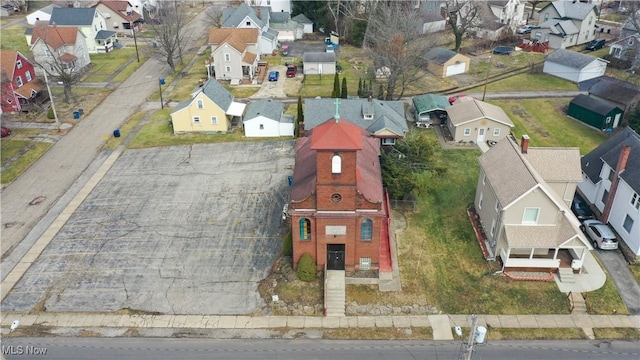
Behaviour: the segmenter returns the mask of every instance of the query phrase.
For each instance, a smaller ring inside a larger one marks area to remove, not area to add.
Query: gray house
[[[246,81],[250,83],[254,81],[254,75],[260,58],[258,42],[259,31],[255,28],[211,28],[209,35],[209,44],[211,47],[212,58],[207,62],[208,76],[220,80],[230,80],[232,84],[237,85]]]
[[[80,31],[86,39],[86,43],[89,53],[100,53],[110,51],[116,39],[116,32],[107,29],[106,20],[104,16],[95,8],[75,8],[61,7],[52,9],[51,17],[48,25],[60,27],[78,27]]]
[[[555,49],[564,48],[587,43],[595,38],[596,30],[596,20],[599,15],[599,11],[597,6],[593,4],[589,4],[578,1],[566,1],[560,0],[549,3],[539,11],[539,24],[540,28],[532,31],[530,38],[545,42],[549,41],[549,47]]]
[[[303,56],[303,73],[306,75],[331,75],[335,74],[336,70],[336,57],[335,53],[331,52],[305,52]]]
[[[340,117],[345,119],[365,130],[381,140],[382,145],[394,145],[396,139],[404,137],[408,130],[404,109],[404,102],[400,101],[384,101],[372,99],[339,99],[339,109]],[[305,111],[304,120],[304,130],[308,131],[323,123],[333,116],[331,110],[335,108],[336,99],[327,98],[323,99],[305,99],[304,106]]]
[[[270,7],[249,7],[246,3],[242,3],[234,8],[227,8],[223,9],[222,20],[222,28],[253,28],[258,29],[259,41],[258,48],[260,51],[259,55],[264,54],[270,54],[277,49],[278,41],[278,32],[270,27]]]

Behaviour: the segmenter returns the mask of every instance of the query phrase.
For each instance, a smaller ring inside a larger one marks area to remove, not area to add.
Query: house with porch
[[[530,270],[556,272],[560,267],[573,269],[574,272],[579,272],[588,253],[592,248],[579,227],[580,223],[572,213],[570,207],[577,185],[582,179],[579,166],[580,162],[580,153],[578,148],[535,148],[529,146],[529,136],[523,135],[520,146],[510,136],[502,140],[478,158],[480,170],[474,203],[475,213],[483,230],[487,259],[500,261],[504,271]]]
[[[212,57],[206,65],[207,67],[209,78],[231,81],[231,84],[237,85],[245,82],[253,83],[260,57],[260,53],[258,37],[258,29],[254,28],[212,28],[209,33],[209,44],[211,48]]]
[[[514,125],[502,108],[492,104],[487,103],[471,97],[462,97],[455,101],[452,106],[446,108],[447,116],[446,124],[453,141],[458,142],[470,142],[479,143],[485,141],[497,141],[509,135]]]
[[[86,67],[90,64],[90,58],[85,36],[80,32],[79,28],[74,26],[65,27],[49,26],[35,26],[32,31],[30,44],[32,53],[37,66],[36,70],[41,77],[44,71],[42,67],[46,68],[47,74],[57,76],[62,72],[67,73],[78,73],[84,71]]]
[[[608,223],[622,240],[620,247],[627,257],[636,261],[640,261],[640,136],[629,127],[625,127],[581,159],[582,175],[582,182],[577,186],[580,192],[589,203],[593,205],[600,220],[604,223]]]
[[[142,15],[135,10],[131,2],[120,0],[101,0],[94,6],[106,19],[107,30],[114,31],[117,33],[132,35],[132,31],[140,31],[144,20]]]
[[[270,18],[271,8],[262,6],[252,7],[242,2],[240,5],[234,8],[227,8],[223,9],[222,20],[222,28],[242,28],[257,29],[258,33],[258,55],[274,53],[278,46],[278,31],[270,27]]]
[[[95,8],[77,8],[62,7],[58,8],[54,8],[49,21],[49,25],[59,27],[77,27],[85,38],[88,51],[90,54],[110,52],[113,48],[113,44],[117,37],[115,31],[108,30],[105,17]]]
[[[615,58],[624,61],[628,63],[628,68],[633,69],[640,69],[640,34],[636,33],[628,36],[617,41],[610,43],[610,47],[609,54]]]
[[[193,91],[190,99],[179,103],[171,113],[171,121],[174,134],[195,133],[226,133],[234,123],[240,125],[246,105],[235,101],[233,95],[226,90],[220,83],[214,79],[209,79],[208,81],[200,83]]]
[[[562,49],[573,46],[587,43],[594,39],[596,34],[596,21],[599,15],[599,8],[594,4],[586,3],[578,1],[569,1],[558,0],[549,3],[539,10],[539,29],[534,29],[531,34],[531,38],[540,41],[549,43],[549,47],[553,49]]]
[[[362,270],[375,270],[379,274],[392,272],[389,242],[390,215],[387,196],[382,184],[380,161],[380,143],[366,131],[337,113],[297,140],[295,148],[296,158],[288,213],[291,219],[294,269],[303,254],[309,253],[319,269],[355,271]]]
[[[385,101],[374,99],[369,99],[362,98],[358,99],[342,99],[338,100],[340,105],[340,113],[353,124],[368,132],[373,137],[378,139],[382,145],[394,145],[396,140],[404,138],[408,130],[403,101]],[[313,98],[304,99],[304,105],[305,113],[303,126],[305,133],[326,122],[327,116],[327,109],[331,109],[334,106],[336,99],[328,98],[321,99]]]
[[[33,103],[41,93],[42,85],[36,75],[34,64],[23,54],[16,50],[4,49],[0,51],[0,86],[1,90],[0,109],[0,113],[20,112],[29,110],[29,105]]]

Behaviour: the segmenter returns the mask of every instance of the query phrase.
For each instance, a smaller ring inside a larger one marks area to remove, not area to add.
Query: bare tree
[[[170,67],[173,72],[176,66],[175,61],[177,58],[182,64],[183,50],[182,46],[185,40],[185,36],[182,32],[186,22],[183,11],[176,2],[157,1],[158,11],[158,22],[151,22],[150,25],[155,34],[154,41],[156,45],[153,49],[157,55],[165,59],[166,62]]]
[[[629,13],[629,17],[628,20],[638,33],[640,33],[640,2],[634,1],[630,1],[627,3],[625,3],[625,5],[628,9]]]
[[[222,15],[223,11],[221,7],[214,5],[215,6],[210,6],[205,9],[205,19],[203,20],[207,26],[217,28],[222,28]]]
[[[528,2],[531,4],[532,8],[531,12],[528,18],[531,19],[533,19],[536,8],[537,5],[543,1],[544,0],[529,0]]]
[[[480,4],[471,0],[447,0],[445,3],[445,9],[448,19],[448,23],[451,27],[455,37],[455,42],[454,51],[459,51],[461,45],[464,37],[471,29],[478,26],[481,22],[480,11]]]
[[[368,22],[366,46],[374,60],[388,67],[385,99],[389,100],[401,97],[409,86],[419,81],[424,73],[420,70],[422,62],[421,56],[430,45],[421,34],[419,23],[419,15],[417,10],[409,6],[407,2],[393,1],[379,2]]]

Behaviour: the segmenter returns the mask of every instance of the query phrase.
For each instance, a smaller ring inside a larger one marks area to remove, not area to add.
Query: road
[[[2,348],[7,360],[45,359],[49,360],[152,359],[156,360],[169,359],[253,359],[257,360],[272,359],[285,360],[310,359],[365,359],[369,360],[382,359],[406,360],[427,359],[457,359],[461,349],[462,341],[400,340],[331,340],[309,339],[285,340],[230,339],[222,340],[211,339],[109,338],[7,338],[3,339]],[[612,341],[493,341],[489,341],[483,346],[475,346],[472,359],[509,359],[532,360],[560,358],[582,360],[586,359],[637,360],[640,356],[640,344],[636,342]],[[18,355],[32,349],[46,355]]]
[[[81,121],[46,153],[17,179],[3,190],[1,207],[2,219],[1,248],[3,261],[28,234],[31,241],[35,241],[46,228],[43,224],[35,228],[38,223],[91,164],[100,152],[105,141],[104,137],[117,129],[144,104],[149,96],[158,89],[158,79],[168,73],[169,69],[166,64],[156,59],[150,59],[137,70],[99,105]],[[207,36],[204,20],[206,14],[202,12],[184,28],[186,33]],[[187,49],[193,46],[199,38],[192,36],[187,38]],[[28,205],[36,197],[44,197],[45,200],[36,205]],[[2,272],[5,276],[7,272],[4,267]]]

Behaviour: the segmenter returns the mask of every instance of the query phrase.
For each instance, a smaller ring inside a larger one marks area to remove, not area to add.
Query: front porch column
[[[557,258],[558,253],[559,249],[557,248],[554,249],[554,254],[553,259],[556,260]]]
[[[535,250],[535,248],[531,248],[530,251],[529,258],[530,260],[533,259]]]

